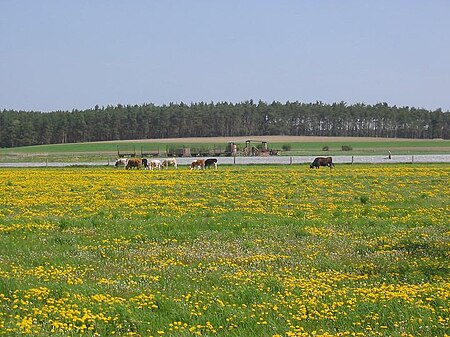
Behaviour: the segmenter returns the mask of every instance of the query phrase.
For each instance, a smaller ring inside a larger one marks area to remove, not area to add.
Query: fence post
[[[351,159],[351,163],[353,166],[354,160],[354,156],[352,156]]]
[[[236,155],[234,155],[233,158],[233,163],[235,166],[236,162]]]
[[[294,164],[293,163],[293,159],[291,155],[290,157],[290,165]]]

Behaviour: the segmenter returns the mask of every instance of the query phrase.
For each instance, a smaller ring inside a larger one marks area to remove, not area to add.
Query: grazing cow
[[[162,164],[160,160],[158,160],[154,159],[156,160],[151,160],[149,163],[149,169],[151,170],[156,169],[160,170],[162,166]]]
[[[205,169],[205,160],[201,159],[197,160],[196,160],[191,163],[190,168],[192,170],[196,168],[201,169]]]
[[[210,168],[208,167],[214,166],[214,169],[217,169],[217,159],[215,158],[209,158],[205,160],[205,168]]]
[[[177,162],[175,158],[169,158],[171,159],[167,159],[162,162],[162,167],[164,168],[168,168],[169,166],[173,166],[176,170],[178,166],[177,163]]]
[[[143,161],[139,158],[129,158],[127,161],[125,168],[126,169],[132,169],[133,167],[137,169],[140,169],[142,162]]]
[[[127,158],[118,158],[116,161],[114,166],[117,168],[120,166],[121,167],[125,167],[127,162]]]
[[[326,166],[330,167],[330,171],[333,166],[335,165],[332,162],[332,157],[316,157],[312,163],[311,162],[310,168],[314,168],[313,167],[318,169],[321,166]]]

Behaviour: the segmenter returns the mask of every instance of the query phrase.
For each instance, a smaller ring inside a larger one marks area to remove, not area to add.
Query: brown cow
[[[203,169],[205,169],[205,160],[201,159],[197,160],[196,160],[191,163],[190,168],[192,170],[196,168]]]
[[[310,168],[314,168],[313,167],[318,169],[321,166],[326,166],[330,167],[330,171],[333,166],[335,165],[332,162],[332,157],[316,157],[312,163],[311,162]]]
[[[142,162],[143,161],[139,158],[129,158],[127,161],[125,168],[128,170],[129,169],[133,168],[140,169]]]

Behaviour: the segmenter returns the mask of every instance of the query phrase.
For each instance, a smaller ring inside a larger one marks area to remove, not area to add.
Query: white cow
[[[173,166],[176,170],[178,166],[177,163],[177,162],[175,158],[171,158],[164,160],[162,163],[162,167],[164,168],[168,168],[169,166]]]
[[[118,158],[116,161],[114,166],[117,168],[120,167],[125,167],[127,163],[128,159],[129,158]]]
[[[151,170],[156,169],[160,170],[162,166],[162,164],[160,160],[154,159],[156,160],[153,160],[149,161],[149,169]]]

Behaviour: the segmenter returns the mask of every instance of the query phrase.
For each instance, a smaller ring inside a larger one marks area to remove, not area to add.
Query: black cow
[[[208,168],[212,166],[215,168],[213,169],[217,169],[217,159],[215,158],[209,158],[205,160],[205,168]]]
[[[311,162],[310,168],[314,168],[313,167],[318,169],[321,166],[326,166],[330,167],[330,171],[333,166],[335,165],[332,162],[332,157],[316,157],[312,163]]]

